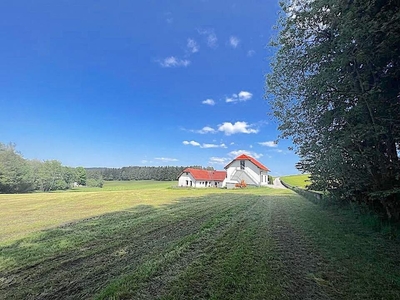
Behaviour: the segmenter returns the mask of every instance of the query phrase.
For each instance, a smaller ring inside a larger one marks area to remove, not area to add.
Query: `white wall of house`
[[[190,173],[185,172],[179,177],[178,181],[178,185],[181,186],[186,187],[195,186],[196,181]]]
[[[222,187],[222,182],[218,181],[198,180],[197,182],[194,178],[190,173],[185,172],[179,177],[178,181],[178,185],[181,187],[194,187],[198,188],[215,187]]]
[[[260,169],[250,161],[246,160],[243,160],[245,165],[243,170],[241,167],[241,161],[237,160],[230,164],[227,170],[227,178],[226,182],[241,182],[243,179],[247,184],[260,186],[258,185],[268,185],[268,173]]]

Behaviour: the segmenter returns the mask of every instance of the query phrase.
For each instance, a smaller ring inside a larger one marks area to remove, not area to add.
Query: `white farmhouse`
[[[229,164],[225,166],[227,173],[226,179],[223,181],[222,186],[224,187],[231,188],[235,187],[235,183],[239,183],[243,180],[247,185],[260,186],[264,186],[268,185],[268,173],[270,170],[254,158],[244,154],[243,154],[233,159]]]
[[[178,177],[178,185],[182,187],[195,187],[199,188],[210,187],[222,187],[222,183],[226,177],[227,171],[222,171],[206,170],[191,168],[185,168]]]

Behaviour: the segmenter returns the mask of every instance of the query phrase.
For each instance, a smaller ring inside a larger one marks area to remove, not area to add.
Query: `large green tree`
[[[15,145],[11,144],[7,145],[0,143],[0,193],[16,193],[25,192],[33,190],[33,181],[32,174],[28,165],[26,161],[15,149]]]
[[[292,138],[300,158],[298,168],[305,172],[310,172],[314,188],[328,190],[338,198],[365,202],[377,209],[381,209],[386,212],[388,217],[400,219],[400,167],[398,155],[400,140],[400,14],[399,1],[391,0],[294,0],[281,3],[283,12],[277,25],[279,32],[273,43],[277,50],[272,66],[272,72],[267,75],[267,92],[274,114],[278,121],[283,138]]]

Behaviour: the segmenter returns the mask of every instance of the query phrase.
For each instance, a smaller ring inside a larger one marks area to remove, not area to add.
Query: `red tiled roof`
[[[233,160],[227,165],[225,167],[226,170],[229,166],[231,164],[235,161],[240,160],[248,160],[252,162],[255,165],[262,170],[266,171],[270,171],[270,170],[258,161],[252,157],[249,156],[245,154],[243,154],[237,157]]]
[[[223,181],[226,177],[226,171],[218,171],[206,170],[191,168],[187,168],[177,177],[181,177],[182,173],[187,172],[191,174],[196,181],[200,180],[211,181]]]

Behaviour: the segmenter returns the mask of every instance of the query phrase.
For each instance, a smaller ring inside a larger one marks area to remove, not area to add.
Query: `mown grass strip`
[[[276,206],[276,211],[286,216],[291,227],[295,228],[300,239],[309,244],[309,251],[319,253],[323,263],[318,268],[317,273],[309,275],[328,292],[332,298],[339,299],[399,299],[400,293],[400,245],[398,241],[390,240],[382,234],[363,225],[361,220],[355,219],[354,215],[344,214],[339,210],[327,210],[299,196],[294,196]]]

